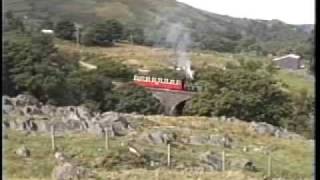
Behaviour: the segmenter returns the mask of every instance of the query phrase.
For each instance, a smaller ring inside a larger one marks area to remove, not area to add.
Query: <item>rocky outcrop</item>
[[[11,98],[7,96],[3,96],[2,99],[3,108],[2,113],[5,117],[4,125],[8,128],[31,132],[40,132],[49,133],[52,126],[54,126],[56,133],[62,133],[85,132],[95,134],[102,137],[105,133],[105,129],[108,129],[111,136],[124,136],[134,130],[129,119],[133,119],[134,117],[128,115],[124,115],[114,112],[108,112],[101,114],[94,113],[84,106],[73,106],[57,107],[50,105],[43,105],[30,95],[20,95],[14,98]]]
[[[264,135],[274,136],[279,138],[292,139],[299,139],[303,138],[303,137],[295,133],[289,132],[286,129],[274,126],[270,124],[263,122],[258,122],[260,123],[255,122],[251,122],[249,126],[249,129],[251,129],[257,133],[257,134]]]
[[[7,96],[2,96],[2,103],[3,107],[2,111],[3,117],[3,124],[8,128],[31,132],[42,132],[46,133],[50,132],[51,127],[54,126],[57,133],[62,133],[85,132],[99,136],[104,136],[107,129],[110,136],[125,136],[135,131],[141,125],[140,123],[144,117],[143,115],[129,114],[122,114],[115,112],[106,112],[101,114],[93,112],[84,106],[72,106],[58,107],[50,105],[43,105],[35,98],[29,95],[19,95],[16,97],[11,98]],[[252,130],[257,134],[274,136],[280,138],[293,139],[302,138],[302,137],[285,129],[273,126],[269,124],[261,122],[251,122],[248,128]],[[190,136],[186,141],[191,144],[198,145],[210,145],[223,146],[231,148],[235,145],[231,137],[223,137],[219,135],[203,136],[195,135],[197,136]],[[161,132],[152,132],[146,136],[146,139],[155,144],[162,144],[175,139],[174,135]],[[228,118],[223,116],[218,118],[210,118],[210,120],[216,120],[231,123],[238,123],[239,120],[235,118]]]
[[[189,144],[198,145],[209,145],[225,147],[229,148],[233,148],[234,146],[234,142],[232,138],[228,136],[216,135],[192,135],[194,136],[190,136],[189,140]]]
[[[170,142],[174,142],[177,138],[177,135],[175,133],[171,132],[166,132],[162,130],[157,130],[152,132],[146,133],[144,133],[140,135],[139,139],[144,140],[152,144],[166,144]]]

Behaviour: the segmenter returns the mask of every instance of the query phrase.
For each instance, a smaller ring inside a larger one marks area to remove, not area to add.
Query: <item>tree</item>
[[[108,97],[112,94],[112,89],[113,87],[111,79],[96,71],[90,71],[78,70],[71,73],[67,79],[67,84],[69,95],[67,96],[73,98],[68,100],[76,105],[85,104],[89,104],[95,106],[99,110],[109,110],[113,108],[111,107],[106,108],[105,98]]]
[[[41,29],[52,29],[53,31],[54,27],[54,22],[49,19],[45,19],[41,24],[41,26],[40,24]]]
[[[16,95],[17,93],[16,85],[13,80],[12,78],[12,74],[10,73],[10,69],[11,69],[13,65],[11,64],[9,60],[10,58],[7,52],[9,51],[10,47],[10,45],[8,41],[5,41],[3,45],[4,51],[2,58],[2,85],[3,89],[2,94],[9,95],[9,96]]]
[[[233,116],[243,120],[252,121],[262,121],[270,123],[274,125],[280,125],[282,120],[290,118],[292,111],[292,100],[289,94],[285,92],[279,87],[279,83],[266,72],[263,73],[259,71],[249,71],[246,69],[241,69],[223,70],[215,68],[209,68],[201,71],[199,78],[206,82],[206,90],[194,98],[190,104],[186,106],[184,112],[189,115],[205,115],[209,116],[211,115],[232,117]]]
[[[119,100],[118,99],[118,103],[116,106],[116,111],[121,112],[130,113],[137,112],[135,113],[148,114],[157,114],[161,112],[162,108],[158,100],[157,100],[153,97],[151,93],[145,91],[144,88],[136,86],[137,85],[131,84],[127,84],[123,86],[118,88],[116,94]]]
[[[309,138],[313,138],[312,130],[313,126],[310,121],[311,121],[311,116],[314,112],[314,97],[308,94],[308,93],[307,89],[301,89],[298,93],[293,96],[294,110],[291,118],[287,121],[283,122],[283,126],[287,128],[292,131],[297,132]]]
[[[32,35],[32,37],[23,41],[11,41],[7,43],[6,48],[7,50],[5,55],[8,59],[10,69],[7,70],[10,72],[10,77],[16,85],[18,90],[27,91],[31,93],[40,100],[44,102],[51,100],[56,100],[58,97],[63,96],[64,90],[64,84],[66,75],[72,67],[72,62],[69,62],[62,57],[54,46],[52,39],[52,37],[46,35],[40,34]],[[58,104],[60,102],[54,101]]]
[[[95,24],[92,28],[89,28],[85,34],[83,39],[83,43],[90,46],[94,45],[103,46],[111,46],[115,43],[114,42],[119,40],[122,36],[123,31],[123,27],[121,23],[115,20],[109,20],[102,23]]]
[[[110,24],[111,28],[112,39],[115,41],[116,41],[120,40],[123,36],[123,29],[124,29],[122,24],[117,20],[113,19],[114,20],[110,20],[106,21],[106,24]]]
[[[128,40],[128,41],[133,43],[136,44],[140,45],[144,45],[145,41],[145,39],[144,30],[138,27],[136,27],[127,29],[126,30],[124,34],[124,38]]]
[[[5,13],[4,24],[4,30],[7,31],[11,31],[15,30],[17,31],[24,32],[25,30],[24,24],[22,20],[19,18],[14,16],[13,12],[12,11],[8,11]]]
[[[127,82],[128,81],[132,81],[134,73],[134,70],[130,69],[126,64],[123,64],[114,60],[110,60],[106,61],[101,61],[98,63],[98,72],[106,77],[116,80],[121,81]]]
[[[56,36],[59,38],[67,40],[74,40],[75,38],[74,34],[76,30],[75,27],[74,23],[70,21],[66,20],[61,20],[63,21],[59,21],[56,26],[55,29]]]

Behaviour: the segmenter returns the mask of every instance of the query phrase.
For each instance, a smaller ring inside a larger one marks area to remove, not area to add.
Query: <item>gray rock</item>
[[[18,106],[34,105],[37,105],[39,102],[36,98],[30,95],[25,94],[22,94],[18,95],[15,99],[15,105]]]
[[[13,104],[10,97],[5,95],[3,96],[2,97],[2,105],[13,105]]]
[[[56,114],[57,108],[55,106],[47,105],[43,105],[45,106],[41,106],[41,110],[42,114],[44,114],[48,116],[56,116]]]
[[[223,146],[228,148],[232,148],[233,144],[233,140],[229,137],[228,136],[214,135],[207,136],[203,135],[196,135],[194,136],[190,136],[189,141],[190,144],[197,145],[208,145],[219,146]]]
[[[263,135],[267,135],[274,136],[279,138],[290,139],[295,139],[299,138],[299,139],[303,138],[303,137],[295,133],[291,132],[289,132],[285,129],[273,126],[273,125],[263,122],[258,123],[254,122],[251,122],[249,128],[253,129],[256,133]]]
[[[42,113],[41,109],[36,106],[32,105],[34,106],[24,106],[23,111],[25,115],[37,115],[42,114]]]
[[[78,106],[76,109],[76,114],[80,120],[87,121],[91,120],[93,116],[89,109],[83,106]]]
[[[155,144],[167,144],[169,142],[175,141],[176,137],[176,135],[177,134],[164,132],[160,130],[153,132],[148,135],[148,137],[149,141],[150,141]]]
[[[209,138],[209,142],[208,143],[212,145],[221,146],[228,147],[226,148],[231,148],[232,146],[232,144],[233,140],[228,136],[215,135],[211,135]]]
[[[234,170],[246,170],[256,172],[257,170],[256,166],[253,161],[252,161],[248,159],[232,159],[230,163],[231,169]]]
[[[6,96],[2,96],[2,114],[8,114],[14,110],[14,108],[12,100],[11,101],[10,97]]]
[[[123,117],[119,117],[119,119],[113,122],[112,123],[112,129],[115,135],[118,136],[123,136],[127,135],[129,131],[128,130],[130,126],[129,127],[129,122]]]
[[[190,136],[189,139],[189,143],[195,145],[201,145],[208,144],[209,139],[208,136],[194,135],[195,136]]]
[[[93,176],[85,168],[78,166],[76,166],[68,162],[66,162],[61,164],[60,164],[53,169],[52,174],[52,179],[55,180],[86,180]]]
[[[264,122],[259,123],[253,122],[250,125],[250,127],[254,129],[256,133],[257,132],[258,134],[265,135],[274,135],[274,134],[276,131],[277,130],[276,127],[273,126]]]
[[[222,116],[218,119],[221,121],[226,121],[227,120],[226,116]]]
[[[213,170],[220,171],[222,170],[222,155],[211,151],[209,151],[202,154],[199,157],[199,158],[202,163],[204,163],[204,167],[208,168],[209,166],[209,170]],[[229,161],[226,161],[225,163],[225,167],[230,165]]]
[[[94,134],[100,136],[104,136],[104,127],[102,127],[99,123],[93,122],[89,122],[88,125],[89,127],[87,128],[87,132],[91,134]]]
[[[29,149],[28,149],[24,146],[23,146],[19,148],[15,151],[16,155],[19,155],[17,156],[25,158],[30,157],[31,154]]]
[[[10,113],[14,110],[14,107],[11,105],[3,105],[2,108],[2,114],[5,115],[6,115]]]
[[[30,119],[30,118],[22,122],[22,130],[31,132],[32,131],[36,131],[38,130],[38,126],[37,125],[33,120],[34,119]]]

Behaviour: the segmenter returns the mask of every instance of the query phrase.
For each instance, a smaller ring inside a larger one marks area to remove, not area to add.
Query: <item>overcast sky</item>
[[[182,2],[183,2],[197,8],[201,9],[218,14],[227,15],[235,17],[255,19],[262,19],[266,20],[277,19],[289,24],[315,24],[315,0],[176,0]]]

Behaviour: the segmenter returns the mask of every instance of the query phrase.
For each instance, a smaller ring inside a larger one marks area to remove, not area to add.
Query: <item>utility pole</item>
[[[80,59],[81,61],[81,53],[80,38],[80,28],[83,27],[79,24],[75,23],[76,33],[76,40],[77,48],[79,51]]]

